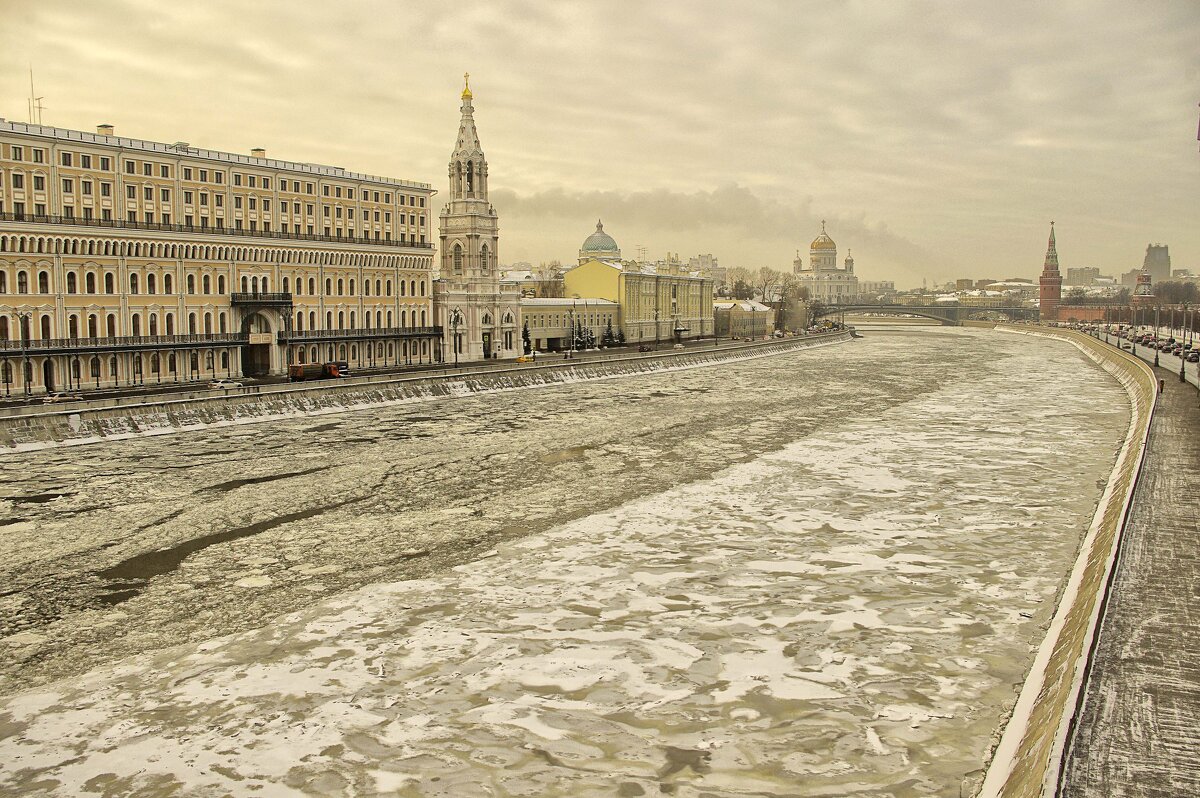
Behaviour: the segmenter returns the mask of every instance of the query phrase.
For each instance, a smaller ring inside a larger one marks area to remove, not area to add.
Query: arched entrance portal
[[[56,390],[54,376],[54,366],[50,358],[43,361],[43,381],[47,394]]]
[[[242,331],[248,334],[248,343],[242,347],[242,375],[249,377],[259,377],[269,375],[271,367],[271,349],[275,342],[269,320],[262,313],[256,313],[243,320]]]

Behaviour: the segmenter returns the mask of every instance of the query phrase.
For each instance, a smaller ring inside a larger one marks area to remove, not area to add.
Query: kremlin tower
[[[1054,228],[1054,222],[1052,222],[1047,251],[1042,272],[1039,280],[1040,286],[1039,308],[1041,321],[1057,321],[1059,303],[1061,298],[1062,277],[1059,270]]]

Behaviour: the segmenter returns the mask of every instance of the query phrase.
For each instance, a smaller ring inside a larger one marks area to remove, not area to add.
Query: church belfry
[[[472,92],[469,85],[469,75],[464,75],[464,88],[461,95],[461,116],[457,139],[448,166],[449,200],[440,214],[440,275],[435,284],[435,314],[443,328],[447,360],[466,361],[505,356],[519,345],[516,335],[520,324],[519,295],[514,287],[500,284],[498,252],[498,216],[488,197],[488,167],[475,125]]]

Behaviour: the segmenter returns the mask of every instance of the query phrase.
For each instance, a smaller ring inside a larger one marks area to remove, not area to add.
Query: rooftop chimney
[[[263,148],[254,148],[250,150],[251,157],[262,158],[266,158],[266,150]]]
[[[106,136],[110,136],[114,135],[114,126],[106,123],[97,125],[97,134]]]

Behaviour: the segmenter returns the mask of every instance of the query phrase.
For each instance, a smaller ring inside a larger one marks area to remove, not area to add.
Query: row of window
[[[322,188],[323,196],[361,200],[387,204],[392,204],[392,192],[324,184]],[[108,156],[96,156],[86,153],[59,151],[61,165],[69,168],[92,169],[94,165],[101,171],[112,171],[112,159]],[[185,166],[182,169],[182,180],[209,183],[224,184],[224,171]],[[233,172],[233,186],[247,185],[252,188],[272,189],[273,177]],[[303,191],[301,181],[278,178],[279,191],[288,191],[290,183],[292,193],[315,195],[315,183],[308,181],[303,182]],[[172,177],[171,165],[144,161],[140,163],[141,176],[154,177],[156,170],[159,178],[168,179]],[[411,207],[425,207],[426,197],[398,194],[396,198],[399,205],[407,205]],[[9,159],[18,162],[26,160],[26,147],[12,144],[9,148]],[[28,148],[33,163],[45,163],[46,150],[41,148]],[[139,173],[139,162],[127,158],[124,162],[124,173],[135,175]]]
[[[374,280],[374,295],[370,279],[358,283],[355,278],[328,277],[324,282],[324,296],[357,296],[356,289],[361,287],[363,296],[392,296],[394,281],[379,279]],[[241,275],[241,291],[248,293],[269,293],[269,277]],[[426,280],[399,280],[399,296],[426,297]],[[305,279],[285,276],[282,280],[282,293],[291,293],[294,286],[296,296],[305,296]],[[30,274],[21,270],[16,273],[15,294],[30,294]],[[39,271],[37,275],[37,294],[51,294],[51,274],[47,271]],[[97,272],[87,271],[83,279],[83,294],[97,294]],[[65,294],[79,294],[79,281],[75,272],[69,270],[65,276]],[[116,294],[115,275],[111,272],[103,272],[104,294]],[[146,274],[145,284],[146,294],[157,294],[157,279],[155,274]],[[200,293],[207,295],[212,293],[213,282],[210,275],[201,275]],[[129,294],[140,294],[140,281],[138,273],[129,274]],[[187,274],[185,280],[186,294],[197,294],[196,274]],[[162,275],[163,294],[173,294],[173,274],[167,273]],[[226,294],[226,277],[217,274],[215,283],[217,296]],[[0,270],[0,294],[8,293],[8,273]],[[307,280],[307,295],[317,295],[317,279],[310,276]]]
[[[79,339],[83,330],[88,338],[106,337],[114,338],[120,335],[140,336],[172,335],[176,334],[174,312],[166,311],[161,314],[163,324],[160,329],[160,314],[156,312],[130,313],[127,331],[119,333],[116,314],[109,313],[102,318],[99,314],[67,315],[67,339]],[[360,316],[352,311],[325,312],[325,330],[346,330],[391,328],[396,317],[392,310],[365,312]],[[228,332],[228,318],[225,311],[187,314],[187,334],[211,334]],[[37,328],[43,341],[55,338],[52,317],[48,314],[31,314],[20,318],[19,340],[32,341],[32,330]],[[429,326],[428,309],[399,310],[400,328]],[[316,330],[319,317],[317,311],[297,311],[295,318],[295,331]],[[10,323],[8,315],[0,315],[0,340],[10,340]],[[146,321],[143,328],[143,314]]]

